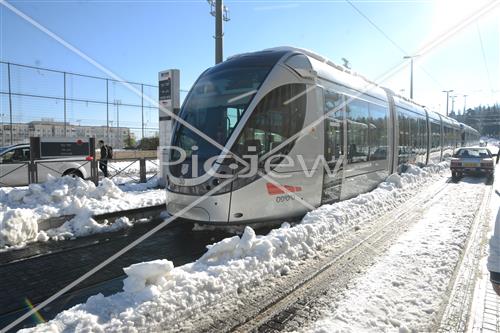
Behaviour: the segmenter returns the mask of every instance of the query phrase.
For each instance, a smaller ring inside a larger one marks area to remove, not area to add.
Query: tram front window
[[[231,68],[202,76],[193,88],[183,109],[180,117],[223,146],[230,135],[268,72],[268,68]],[[192,145],[197,145],[200,151],[208,153],[213,156],[210,152],[219,153],[218,149],[185,126],[181,126],[176,137],[177,145],[189,153]]]
[[[269,66],[231,67],[226,66],[220,69],[216,67],[202,75],[190,92],[179,116],[187,122],[221,145],[224,146],[254,96],[270,70]],[[187,127],[178,123],[174,135],[173,145],[182,149],[186,152],[188,165],[193,151],[193,147],[197,147],[197,154],[200,162],[198,175],[204,174],[201,168],[204,161],[211,157],[219,155],[221,150]],[[176,161],[180,156],[178,151],[173,149],[171,159]],[[177,175],[180,171],[180,167],[172,166],[171,171]]]

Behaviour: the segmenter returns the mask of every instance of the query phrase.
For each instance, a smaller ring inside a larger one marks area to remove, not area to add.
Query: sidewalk
[[[489,223],[482,256],[479,262],[479,275],[475,286],[473,303],[471,307],[467,332],[478,333],[487,333],[500,332],[500,296],[496,295],[489,280],[489,273],[486,267],[489,250],[489,241],[493,233],[495,227],[496,215],[499,214],[500,198],[493,192],[491,198],[489,215],[490,215]],[[493,191],[500,190],[500,163],[496,169],[496,177]]]
[[[474,333],[489,333],[500,332],[500,298],[493,290],[489,278],[489,273],[486,268],[487,252],[485,256],[480,262],[481,268],[479,279],[476,284],[473,303],[471,308],[467,332]]]

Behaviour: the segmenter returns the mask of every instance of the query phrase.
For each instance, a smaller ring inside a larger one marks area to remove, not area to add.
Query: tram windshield
[[[193,88],[182,110],[181,118],[220,144],[224,145],[234,129],[268,72],[268,68],[230,68],[201,77]],[[197,146],[199,152],[207,157],[215,156],[221,150],[205,140],[192,130],[184,126],[180,126],[175,139],[175,145],[185,150],[189,158],[193,146]]]
[[[206,71],[198,80],[192,88],[185,102],[179,115],[182,119],[221,145],[224,146],[250,103],[273,66],[279,58],[275,53],[256,56],[246,56],[225,62]],[[177,123],[172,144],[180,148],[186,152],[188,165],[193,151],[193,147],[197,147],[197,154],[200,162],[219,154],[221,150],[186,126]],[[172,160],[177,160],[179,156],[177,150],[172,150]]]

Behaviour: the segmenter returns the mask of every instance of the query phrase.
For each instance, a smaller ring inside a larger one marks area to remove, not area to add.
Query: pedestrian
[[[103,140],[99,140],[100,152],[99,168],[103,173],[104,177],[108,177],[109,176],[108,171],[108,160],[112,158],[111,153],[110,154],[111,149],[109,146],[105,145]]]
[[[496,217],[494,233],[490,240],[489,244],[490,248],[487,267],[490,273],[490,280],[492,284],[494,290],[500,297],[500,209],[499,209]],[[495,193],[500,196],[500,192],[496,189]]]

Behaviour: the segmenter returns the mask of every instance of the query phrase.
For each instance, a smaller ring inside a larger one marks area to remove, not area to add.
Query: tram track
[[[371,221],[348,229],[340,233],[332,240],[335,244],[324,251],[321,255],[299,263],[299,269],[293,271],[276,279],[272,279],[265,282],[254,292],[239,295],[235,302],[225,302],[221,304],[206,304],[207,309],[213,309],[213,311],[204,312],[196,317],[176,317],[176,322],[190,321],[196,324],[196,332],[226,332],[233,331],[237,332],[260,331],[269,323],[282,321],[286,317],[297,317],[298,313],[287,311],[295,305],[300,304],[297,308],[302,308],[314,300],[316,295],[323,293],[327,285],[331,288],[336,288],[340,291],[344,290],[355,276],[361,272],[360,267],[367,267],[373,264],[374,259],[377,255],[367,256],[366,248],[379,254],[383,253],[396,238],[410,227],[432,200],[452,184],[451,179],[433,184],[423,193],[419,193],[394,209]],[[274,326],[274,331],[284,329],[283,325]]]
[[[127,237],[130,230],[126,229],[115,232],[95,234],[79,238],[60,241],[37,242],[28,244],[26,247],[19,249],[14,249],[0,253],[0,269],[6,266],[20,261],[29,260],[43,256],[57,255],[62,252],[74,251],[86,247],[97,246],[102,242],[111,241],[111,236],[116,237]],[[115,220],[122,217],[126,217],[133,221],[137,221],[142,219],[146,219],[149,226],[161,222],[161,212],[165,210],[165,205],[151,206],[94,215],[92,219],[99,223],[114,223]],[[75,217],[75,215],[67,215],[48,219],[40,221],[42,225],[41,230],[58,227]],[[171,228],[177,226],[173,222],[164,228]],[[134,224],[133,228],[138,226]]]
[[[378,220],[390,219],[387,223],[379,224],[377,228],[371,232],[358,242],[344,250],[331,254],[326,261],[316,266],[318,269],[269,303],[250,316],[231,327],[227,326],[221,331],[242,332],[262,332],[293,331],[302,327],[308,322],[319,319],[322,315],[319,309],[323,306],[330,306],[341,300],[345,290],[350,288],[352,280],[374,263],[374,259],[380,254],[384,253],[397,238],[421,217],[421,213],[443,199],[444,194],[454,182],[449,181],[432,192],[425,192],[428,197],[397,208],[399,214],[389,213]],[[444,295],[445,299],[430,331],[435,331],[445,326],[441,323],[447,318],[446,324],[450,324],[450,317],[453,321],[460,315],[467,315],[467,299],[461,298],[465,292],[456,288],[458,281],[465,280],[473,285],[475,273],[468,270],[462,271],[464,258],[471,259],[477,251],[473,243],[485,232],[481,227],[481,221],[484,216],[484,211],[491,193],[491,186],[485,186],[468,233],[468,240],[461,257],[458,261],[448,287]],[[220,327],[213,325],[211,331],[216,332]],[[453,312],[449,308],[450,303],[459,305],[452,308]],[[367,258],[369,252],[376,254]],[[325,294],[329,294],[327,298],[322,298]]]
[[[302,315],[300,310],[312,302],[327,289],[346,290],[353,276],[360,274],[364,267],[370,266],[374,258],[384,252],[394,240],[417,220],[423,210],[431,205],[438,196],[452,184],[450,179],[433,190],[432,196],[428,193],[423,197],[405,204],[377,219],[374,224],[375,228],[364,235],[360,235],[353,241],[348,242],[348,246],[343,248],[339,251],[335,251],[329,255],[327,260],[318,265],[316,270],[309,274],[301,281],[291,287],[286,293],[279,296],[260,310],[258,314],[224,331],[234,332],[265,331],[272,331],[283,328],[285,323],[293,317]],[[367,258],[366,253],[372,253],[372,258]]]

